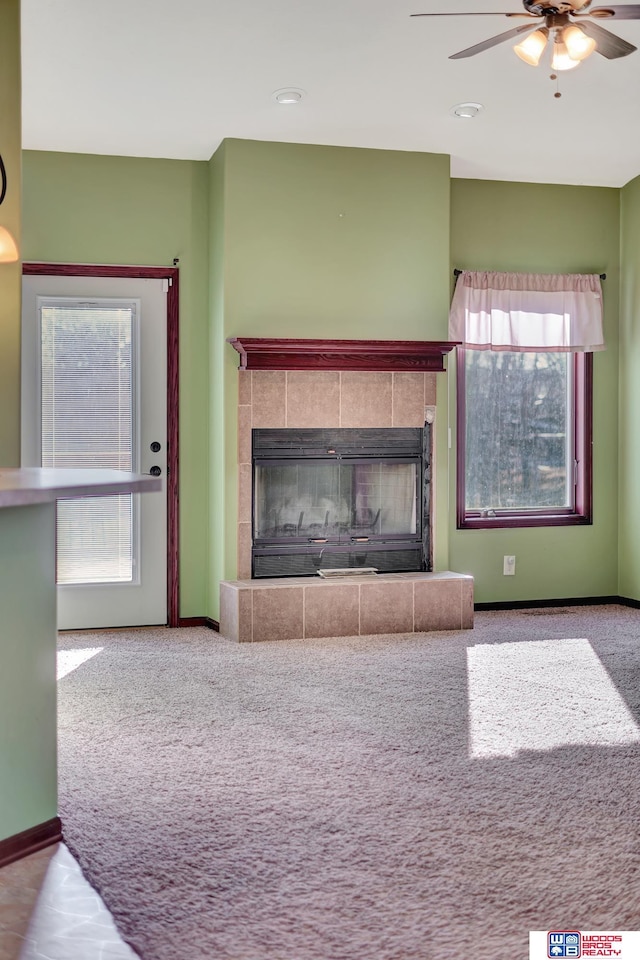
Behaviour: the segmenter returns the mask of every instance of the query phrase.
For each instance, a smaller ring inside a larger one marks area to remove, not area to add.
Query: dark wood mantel
[[[438,372],[445,370],[444,357],[456,346],[456,342],[423,341],[340,340],[252,338],[227,338],[229,342],[240,355],[240,370],[350,370],[373,371],[405,370]]]

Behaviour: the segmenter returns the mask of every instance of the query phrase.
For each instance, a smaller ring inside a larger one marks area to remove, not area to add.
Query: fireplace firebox
[[[314,576],[321,571],[345,568],[374,568],[383,573],[431,570],[430,524],[431,424],[422,428],[364,429],[253,429],[252,434],[253,484],[252,525],[252,577]]]

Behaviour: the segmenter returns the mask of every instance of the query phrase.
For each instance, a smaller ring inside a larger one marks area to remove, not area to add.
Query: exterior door
[[[144,473],[167,472],[166,400],[167,394],[167,280],[99,277],[36,276],[23,278],[22,462],[24,466],[104,467]],[[57,541],[58,624],[61,630],[167,623],[167,500],[165,483],[162,492],[58,502]]]

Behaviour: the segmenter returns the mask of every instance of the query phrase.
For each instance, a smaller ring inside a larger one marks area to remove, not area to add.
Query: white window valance
[[[450,311],[449,339],[470,348],[527,352],[549,352],[592,351],[604,349],[602,317],[602,289],[599,274],[532,274],[462,271],[458,277]]]

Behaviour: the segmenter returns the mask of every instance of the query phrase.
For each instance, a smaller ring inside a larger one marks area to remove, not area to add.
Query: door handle
[[[160,466],[156,465],[155,465],[151,467],[149,472],[152,476],[156,477],[161,475],[162,471]]]

